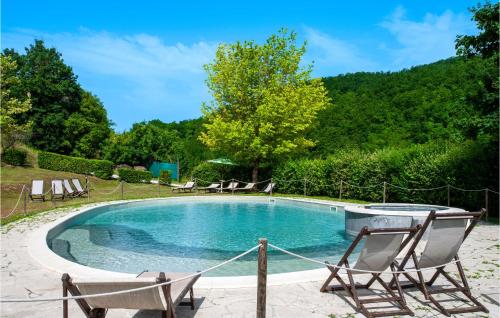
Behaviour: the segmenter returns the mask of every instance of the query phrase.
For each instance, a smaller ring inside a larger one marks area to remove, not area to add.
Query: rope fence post
[[[385,180],[383,183],[383,203],[386,203],[386,191],[387,183]]]
[[[273,192],[273,179],[271,176],[270,181],[270,195],[272,198]]]
[[[234,179],[235,181],[234,177],[232,180],[231,178],[231,184],[230,182],[231,190],[232,195],[234,195],[234,190],[235,186],[234,185]]]
[[[27,192],[24,192],[24,215],[26,215],[27,205]],[[24,191],[24,186],[23,189]]]
[[[257,297],[257,309],[256,318],[266,318],[266,297],[267,275],[267,245],[268,243],[266,238],[260,238],[259,241],[258,258]]]
[[[485,213],[485,218],[487,222],[489,218],[489,217],[488,198],[488,194],[489,190],[487,187],[485,190],[485,208],[486,212]]]
[[[447,206],[450,207],[451,205],[450,189],[451,188],[449,184],[447,186]]]
[[[91,187],[90,180],[88,177],[88,175],[86,175],[86,186],[88,191],[87,196],[88,202],[90,202],[91,191]]]
[[[341,180],[340,183],[339,199],[340,200],[342,200],[343,182],[343,180]]]
[[[161,196],[160,191],[160,179],[158,176],[158,197],[160,197]]]
[[[120,181],[121,193],[121,200],[125,199],[124,198],[124,181],[122,181],[124,180]]]

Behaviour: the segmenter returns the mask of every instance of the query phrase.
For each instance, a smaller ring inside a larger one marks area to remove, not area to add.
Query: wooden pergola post
[[[258,250],[258,262],[257,285],[257,309],[256,318],[266,318],[266,297],[267,275],[267,239],[262,237],[259,241],[260,246]]]

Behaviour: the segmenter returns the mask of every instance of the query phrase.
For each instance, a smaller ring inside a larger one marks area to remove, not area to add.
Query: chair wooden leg
[[[194,310],[195,309],[194,302],[194,295],[193,288],[191,287],[189,292],[190,294],[190,300],[191,306],[191,310]]]

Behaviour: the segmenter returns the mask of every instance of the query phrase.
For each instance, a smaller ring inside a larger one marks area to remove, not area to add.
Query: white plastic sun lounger
[[[193,285],[201,275],[196,276],[167,285],[156,287],[134,292],[115,295],[90,298],[85,298],[76,300],[86,317],[95,317],[104,318],[108,309],[126,309],[149,310],[158,310],[162,312],[162,317],[167,317],[171,318],[175,317],[175,306],[187,304],[181,301],[189,291],[189,300],[188,304],[194,309],[194,304]],[[104,280],[98,279],[73,279],[67,274],[63,274],[62,278],[63,284],[63,295],[65,296],[69,293],[74,296],[106,293],[149,286],[184,277],[196,273],[166,273],[144,272],[136,278],[121,278]],[[68,302],[66,299],[63,303],[63,318],[68,318]]]
[[[44,182],[43,180],[32,180],[32,184],[31,191],[29,196],[31,200],[38,200],[45,201]]]
[[[213,183],[211,184],[207,187],[201,187],[197,189],[199,190],[204,190],[206,192],[215,192],[220,188],[220,184],[218,183]]]
[[[414,273],[402,273],[409,280],[409,284],[404,285],[403,287],[416,287],[423,293],[426,299],[431,301],[438,309],[441,313],[447,316],[454,314],[481,311],[488,313],[487,308],[472,296],[467,280],[458,256],[458,252],[464,240],[469,234],[485,212],[484,208],[481,212],[441,213],[431,212],[424,223],[421,231],[416,238],[398,267],[399,270],[404,269],[407,264],[412,264],[412,269],[437,268],[426,270],[425,273],[434,273],[429,281],[425,281],[422,272],[417,272],[416,279]],[[460,292],[472,302],[476,306],[458,306],[454,308],[445,308],[432,294],[451,293]],[[444,269],[446,265],[452,261],[456,262],[449,266],[456,266],[459,273],[460,282],[448,274]],[[441,287],[433,288],[433,284],[439,276],[444,277],[454,287],[448,288]],[[426,230],[428,233],[428,237],[422,252],[418,257],[415,251],[420,240]],[[395,282],[391,281],[390,286]]]
[[[192,181],[188,182],[183,186],[174,187],[172,190],[173,193],[176,189],[179,192],[181,189],[184,193],[185,192],[189,190],[190,193],[193,189],[195,184],[195,182]]]
[[[65,192],[63,186],[63,182],[60,180],[52,180],[51,185],[51,200],[59,199],[63,200],[65,196]]]
[[[386,271],[389,267],[393,272],[395,268],[394,260],[400,252],[410,241],[419,230],[421,226],[419,225],[415,227],[374,229],[363,228],[353,242],[337,265],[350,268],[348,258],[355,249],[358,244],[365,238],[365,241],[357,260],[352,269],[346,271],[349,282],[345,283],[343,279],[339,274],[339,269],[328,265],[327,266],[331,273],[321,288],[321,292],[344,290],[353,298],[357,309],[367,317],[393,316],[396,315],[413,315],[413,313],[408,307],[400,287],[394,292],[384,280],[383,281],[379,272]],[[361,288],[368,289],[376,280],[383,287],[390,297],[376,297],[361,299],[356,290]],[[375,303],[382,303],[384,302],[396,305],[398,309],[388,311],[381,310],[375,311],[374,308],[367,308],[364,304]],[[372,276],[366,284],[355,284],[353,276],[363,274]],[[341,284],[339,285],[329,285],[334,278]],[[392,274],[397,286],[399,287],[396,274]],[[372,271],[377,273],[360,272],[362,271]]]
[[[239,188],[235,188],[234,191],[249,192],[253,191],[255,187],[255,183],[248,183],[244,186],[246,187]]]

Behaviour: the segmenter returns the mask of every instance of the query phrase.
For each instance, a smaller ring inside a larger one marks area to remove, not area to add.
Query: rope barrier
[[[482,189],[464,189],[453,186],[450,185],[450,189],[451,188],[462,191],[469,192],[481,192],[489,189],[486,188]]]
[[[114,193],[120,188],[121,184],[117,184],[119,185],[111,191],[109,192],[96,192],[96,194],[98,194],[109,195]],[[96,188],[93,188],[94,191],[96,191]]]
[[[364,189],[370,188],[379,187],[383,185],[383,182],[382,184],[378,184],[366,186],[361,186],[350,184],[345,181],[343,181],[343,184],[353,187],[358,188],[366,188]]]
[[[441,189],[449,187],[447,185],[438,187],[430,188],[407,188],[395,185],[390,183],[386,183],[387,185],[404,190],[415,191],[429,191]]]
[[[487,188],[486,190],[493,193],[498,194],[500,195],[500,192],[495,191]]]
[[[268,242],[268,246],[269,246],[277,250],[294,257],[307,261],[329,267],[329,268],[333,268],[346,271],[352,271],[366,273],[380,274],[384,273],[391,274],[397,274],[417,272],[421,272],[442,267],[451,264],[467,260],[474,259],[470,257],[466,259],[458,260],[453,260],[445,264],[439,265],[437,266],[427,267],[419,269],[411,269],[399,271],[392,271],[388,270],[384,271],[374,271],[349,268],[343,266],[339,266],[328,263],[325,261],[321,261],[303,256],[289,251],[272,244]]]
[[[193,274],[189,275],[170,281],[147,286],[137,288],[105,293],[84,295],[75,296],[59,297],[38,298],[34,298],[4,299],[5,298],[0,299],[0,303],[23,302],[38,302],[53,301],[72,300],[93,298],[117,295],[136,292],[168,285],[187,279],[204,274],[205,273],[214,270],[218,268],[234,261],[254,251],[259,248],[262,244],[258,244],[250,249],[234,257],[223,262]]]
[[[13,215],[17,208],[19,204],[21,198],[24,192],[24,190],[26,187],[27,186],[23,184],[23,186],[21,192],[15,205],[12,211],[6,216],[3,216],[0,218],[4,219],[10,217],[12,215]]]

